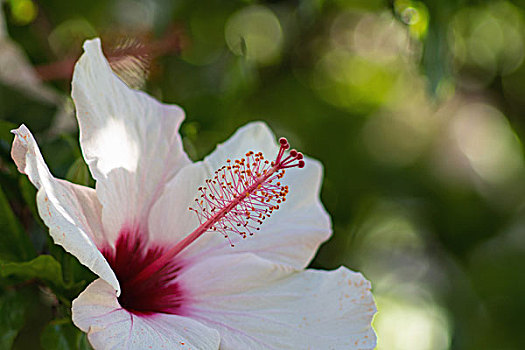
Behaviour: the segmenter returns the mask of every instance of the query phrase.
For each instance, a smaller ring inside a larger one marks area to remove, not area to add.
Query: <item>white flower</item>
[[[54,178],[49,171],[29,130],[23,125],[15,131],[12,155],[20,171],[26,174],[38,189],[38,209],[54,240],[100,277],[85,289],[72,304],[73,323],[88,334],[89,342],[97,349],[262,349],[373,349],[377,340],[370,323],[376,310],[369,283],[359,274],[342,267],[334,271],[304,270],[319,247],[331,234],[330,219],[319,200],[322,169],[318,161],[307,158],[305,168],[289,168],[279,187],[289,186],[290,191],[286,198],[253,236],[245,239],[235,234],[235,222],[248,222],[257,210],[233,211],[209,227],[193,241],[184,241],[181,251],[173,248],[211,216],[198,207],[206,180],[214,176],[214,171],[252,150],[273,159],[280,149],[268,127],[262,123],[252,123],[240,129],[227,141],[201,162],[191,163],[183,150],[178,128],[185,115],[178,106],[161,104],[146,94],[129,88],[114,75],[102,53],[99,39],[85,42],[85,52],[75,67],[72,95],[77,109],[82,150],[96,183],[96,190]],[[213,204],[205,195],[202,205],[210,210]],[[208,191],[222,191],[222,187],[209,183]],[[228,184],[234,174],[228,173],[220,186]],[[226,234],[234,248],[214,228]],[[264,164],[252,156],[253,166]],[[197,197],[196,214],[190,209]]]

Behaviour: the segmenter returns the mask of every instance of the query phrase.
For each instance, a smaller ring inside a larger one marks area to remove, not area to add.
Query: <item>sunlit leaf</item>
[[[38,9],[36,5],[30,0],[10,0],[11,8],[11,13],[14,20],[17,24],[22,25],[26,25],[34,21],[38,13]]]

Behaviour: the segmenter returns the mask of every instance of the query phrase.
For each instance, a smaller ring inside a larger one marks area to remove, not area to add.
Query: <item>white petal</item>
[[[275,136],[266,124],[262,122],[252,122],[240,128],[226,141],[222,144],[217,145],[216,149],[208,156],[204,159],[214,171],[226,164],[226,159],[236,159],[244,157],[247,151],[262,152],[267,159],[273,159],[277,154],[279,148],[276,143]]]
[[[197,216],[187,209],[192,206],[197,195],[197,190],[209,173],[208,169],[201,161],[184,167],[166,186],[163,193],[152,208],[148,222],[150,237],[157,245],[168,245],[176,243],[200,225]],[[201,237],[198,241],[204,240],[206,241],[210,238],[207,233],[205,237]]]
[[[243,240],[234,233],[230,238],[236,243],[234,248],[219,234],[207,233],[189,248],[185,255],[201,254],[206,256],[247,252],[252,252],[266,258],[300,268],[306,267],[321,244],[331,235],[331,223],[328,215],[319,200],[319,194],[322,177],[322,166],[315,160],[307,158],[305,169],[289,169],[281,182],[290,185],[290,192],[286,201],[271,219],[267,220],[253,236]],[[152,210],[149,222],[151,234],[156,241],[163,241],[167,244],[180,240],[199,225],[196,215],[188,210],[198,196],[198,187],[204,185],[205,178],[211,178],[214,171],[226,164],[226,160],[240,158],[249,150],[262,151],[267,158],[275,157],[278,149],[273,135],[265,123],[251,123],[237,131],[228,141],[221,145],[208,157],[204,161],[190,165],[181,170],[167,186],[165,191]]]
[[[74,324],[88,334],[88,338],[91,344],[96,350],[103,349],[112,349],[116,350],[125,349],[133,350],[152,349],[191,349],[214,350],[218,349],[220,340],[218,332],[190,318],[175,315],[157,314],[146,316],[137,316],[121,308],[114,291],[107,283],[100,279],[95,281],[73,301],[72,310],[72,316]]]
[[[39,213],[45,223],[49,227],[50,233],[56,244],[62,245],[66,250],[78,258],[80,262],[88,267],[94,272],[109,283],[115,290],[120,291],[119,285],[114,273],[100,252],[95,244],[104,240],[100,219],[101,206],[95,194],[94,190],[65,181],[54,179],[43,159],[37,144],[27,127],[23,125],[12,132],[16,135],[12,148],[11,154],[20,172],[27,174],[32,183],[38,188],[37,201]]]
[[[185,270],[179,277],[188,293],[192,296],[193,304],[188,309],[190,317],[218,330],[221,336],[221,349],[371,349],[375,347],[376,339],[371,323],[376,308],[370,289],[370,283],[359,274],[342,267],[335,271],[308,270],[300,272],[290,272],[287,268],[250,254],[239,254],[232,257],[217,257],[204,260]]]
[[[178,131],[180,124],[184,118],[184,113],[180,107],[160,103],[145,93],[131,89],[122,82],[112,71],[102,52],[99,38],[84,43],[85,52],[76,64],[72,86],[72,96],[75,103],[80,129],[80,142],[86,160],[93,176],[97,181],[97,193],[103,206],[103,223],[108,232],[116,236],[124,224],[131,225],[135,224],[144,225],[152,205],[161,193],[164,185],[183,166],[189,164],[189,160],[184,152]]]

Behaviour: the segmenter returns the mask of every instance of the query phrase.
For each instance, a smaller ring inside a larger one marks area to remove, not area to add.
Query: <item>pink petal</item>
[[[131,89],[122,82],[112,71],[102,52],[99,39],[84,42],[85,52],[76,65],[72,84],[72,96],[75,103],[80,129],[80,142],[86,160],[97,183],[97,194],[103,206],[102,221],[107,232],[113,236],[108,244],[113,244],[122,226],[142,226],[137,228],[143,233],[151,207],[162,191],[164,186],[178,171],[182,167],[190,163],[184,151],[178,131],[180,124],[184,118],[184,113],[180,107],[160,103],[145,93]]]
[[[215,257],[202,261],[183,271],[179,277],[193,299],[192,304],[187,308],[188,316],[193,318],[220,332],[222,349],[374,349],[377,340],[370,324],[376,309],[370,289],[370,283],[359,274],[342,267],[337,270],[328,272],[315,270],[291,271],[287,267],[259,258],[252,254],[240,254],[233,256]]]
[[[101,279],[95,281],[73,301],[72,312],[73,321],[75,325],[88,334],[88,338],[92,346],[96,349],[113,349],[118,350],[123,349],[136,350],[151,349],[191,349],[214,350],[218,349],[220,340],[218,332],[193,319],[176,315],[160,314],[145,316],[137,316],[121,308],[115,293],[111,287]]]
[[[20,172],[27,174],[32,183],[38,188],[37,201],[40,216],[48,227],[55,243],[61,245],[69,252],[77,257],[79,261],[109,283],[116,290],[120,291],[119,284],[112,270],[94,243],[104,241],[104,232],[100,220],[101,206],[93,189],[73,184],[66,181],[55,179],[51,174],[43,159],[37,144],[27,127],[23,125],[13,131],[16,136],[12,148],[12,156]]]
[[[272,217],[263,224],[253,237],[243,239],[234,234],[230,238],[235,244],[234,248],[219,234],[207,233],[196,241],[183,255],[187,257],[233,254],[251,252],[265,258],[299,268],[304,268],[312,258],[321,243],[328,239],[331,233],[331,221],[319,199],[319,194],[322,177],[322,166],[315,160],[307,158],[305,169],[288,169],[282,182],[290,185],[290,193],[288,199]],[[151,213],[149,230],[154,240],[170,244],[183,238],[199,225],[196,215],[188,210],[198,196],[198,187],[203,185],[206,178],[211,178],[214,171],[225,164],[227,159],[241,158],[248,150],[263,151],[266,158],[271,159],[276,156],[278,149],[274,136],[266,125],[260,122],[249,124],[241,128],[227,141],[201,162],[190,165],[181,170],[167,186],[163,194],[153,208]]]

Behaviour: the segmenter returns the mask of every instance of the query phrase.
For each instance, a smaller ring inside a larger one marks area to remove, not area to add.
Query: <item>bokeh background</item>
[[[322,246],[311,267],[333,269],[343,264],[362,273],[371,280],[379,311],[374,321],[380,350],[525,349],[525,170],[522,140],[525,136],[525,1],[439,0],[297,0],[293,1],[145,0],[0,0],[0,349],[90,349],[84,336],[70,323],[70,303],[94,276],[59,247],[52,244],[36,212],[33,187],[18,173],[10,157],[11,129],[24,122],[35,134],[53,174],[78,183],[93,185],[80,153],[73,105],[69,95],[72,69],[85,39],[100,36],[115,71],[130,85],[147,91],[162,101],[182,105],[188,116],[181,129],[186,151],[197,161],[242,125],[252,120],[265,120],[278,136],[286,136],[295,147],[322,161],[326,169],[321,199],[333,218],[334,237]]]

